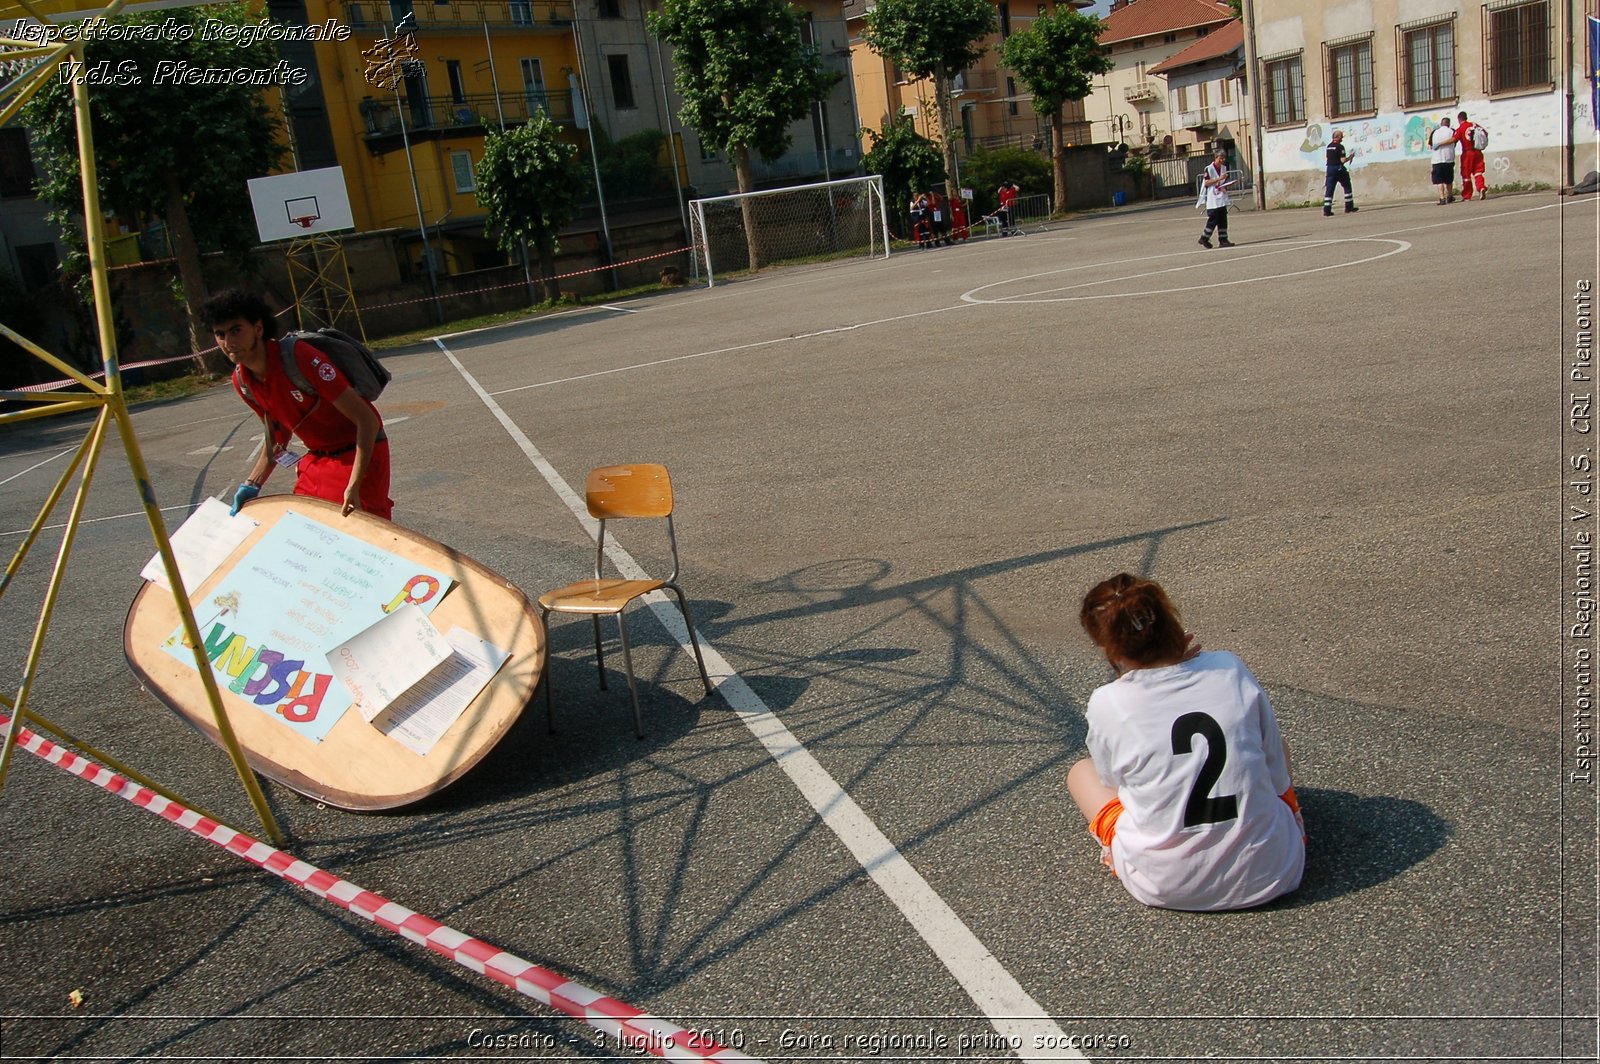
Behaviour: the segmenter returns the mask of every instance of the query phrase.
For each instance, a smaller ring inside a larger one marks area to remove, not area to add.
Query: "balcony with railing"
[[[1126,100],[1131,103],[1146,102],[1153,102],[1159,99],[1160,93],[1159,88],[1155,82],[1141,81],[1124,87],[1124,95]]]
[[[401,138],[401,114],[410,135],[447,135],[453,132],[467,134],[499,130],[502,120],[507,127],[525,124],[533,112],[542,111],[558,124],[572,124],[575,120],[572,94],[569,90],[538,93],[470,94],[458,99],[448,96],[402,96],[398,104],[393,98],[366,98],[360,105],[366,140],[374,151],[388,150],[387,140]]]
[[[1177,128],[1188,129],[1199,129],[1213,127],[1217,122],[1215,110],[1211,107],[1202,107],[1194,109],[1182,111],[1178,113],[1176,124]]]
[[[530,32],[542,30],[569,30],[575,17],[572,0],[454,0],[450,2],[423,0],[414,4],[406,0],[385,3],[380,0],[345,0],[347,25],[358,32],[381,32],[409,13],[414,14],[418,32],[471,30],[481,33],[484,26],[522,29]]]

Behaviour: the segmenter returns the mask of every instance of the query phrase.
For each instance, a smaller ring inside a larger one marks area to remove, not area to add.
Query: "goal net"
[[[733,274],[776,265],[831,261],[839,259],[888,257],[888,222],[880,174],[742,194],[696,199],[690,202],[691,237],[698,267],[704,271],[709,286]]]

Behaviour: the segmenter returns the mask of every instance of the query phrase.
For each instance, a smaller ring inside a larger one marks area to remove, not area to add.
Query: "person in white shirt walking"
[[[1207,220],[1203,233],[1198,242],[1202,247],[1212,248],[1211,237],[1214,230],[1218,234],[1220,247],[1234,247],[1228,236],[1227,209],[1230,202],[1226,187],[1228,182],[1225,151],[1219,148],[1214,154],[1213,162],[1207,166],[1203,180],[1205,206],[1207,210]]]
[[[1268,697],[1248,668],[1232,653],[1198,649],[1160,585],[1123,572],[1093,587],[1083,600],[1079,622],[1120,675],[1091,694],[1087,709],[1089,755],[1068,770],[1068,790],[1102,848],[1102,858],[1134,899],[1154,907],[1196,911],[1239,909],[1263,904],[1298,888],[1304,871],[1306,846],[1303,824],[1291,780],[1289,755]]]

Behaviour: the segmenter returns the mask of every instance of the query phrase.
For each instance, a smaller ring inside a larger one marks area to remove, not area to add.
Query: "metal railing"
[[[525,124],[534,111],[542,110],[556,123],[572,124],[575,120],[571,91],[564,91],[535,94],[491,94],[470,94],[458,100],[448,96],[402,97],[398,107],[393,99],[374,98],[363,101],[360,108],[367,136],[382,136],[401,133],[400,111],[404,112],[406,127],[411,130],[430,130],[457,127],[497,130],[502,120],[508,126]]]
[[[348,26],[357,31],[379,29],[391,25],[408,12],[414,15],[419,30],[480,29],[485,25],[510,27],[567,29],[575,19],[572,0],[458,0],[448,3],[436,2],[413,5],[408,2],[383,3],[372,0],[346,0]]]
[[[1159,94],[1158,86],[1152,82],[1140,82],[1124,87],[1124,96],[1127,101],[1133,101],[1158,98]]]

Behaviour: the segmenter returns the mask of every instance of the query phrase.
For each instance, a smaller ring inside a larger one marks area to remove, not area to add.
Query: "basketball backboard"
[[[353,215],[341,166],[296,172],[251,179],[248,184],[260,238],[263,243],[306,237],[355,228]]]

